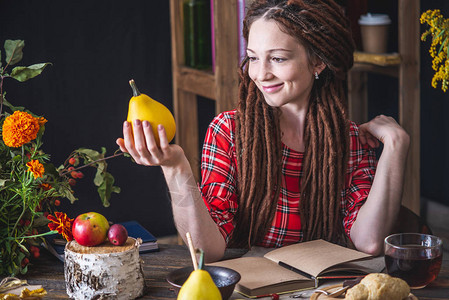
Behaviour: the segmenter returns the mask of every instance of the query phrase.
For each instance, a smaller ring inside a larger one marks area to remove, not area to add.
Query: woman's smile
[[[262,86],[264,91],[265,92],[269,94],[270,93],[274,93],[278,91],[282,88],[284,84],[282,83],[273,85],[266,86]]]

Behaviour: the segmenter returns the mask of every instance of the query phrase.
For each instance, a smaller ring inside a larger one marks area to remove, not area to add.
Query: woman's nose
[[[272,78],[273,76],[269,63],[261,61],[259,67],[257,71],[257,77],[258,81],[265,81]]]

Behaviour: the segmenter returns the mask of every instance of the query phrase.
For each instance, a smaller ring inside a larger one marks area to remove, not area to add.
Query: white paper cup
[[[362,43],[363,47],[363,51],[369,53],[385,53],[387,50],[388,30],[391,23],[389,16],[385,14],[373,14],[369,13],[361,16],[358,22],[361,27]]]

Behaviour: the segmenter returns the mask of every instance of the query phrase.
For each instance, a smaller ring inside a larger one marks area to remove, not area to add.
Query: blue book
[[[159,251],[157,240],[146,228],[136,221],[128,221],[126,222],[119,222],[126,228],[129,237],[138,238],[142,238],[142,244],[140,245],[139,252],[142,253],[152,252]]]

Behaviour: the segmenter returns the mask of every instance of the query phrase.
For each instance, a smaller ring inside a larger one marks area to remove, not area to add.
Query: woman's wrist
[[[188,174],[192,173],[191,167],[190,164],[185,156],[182,156],[179,161],[173,164],[167,165],[162,165],[161,167],[165,177],[172,177],[177,175]]]
[[[390,149],[396,151],[407,151],[409,147],[410,143],[410,137],[406,131],[402,129],[400,130],[396,130],[394,134],[387,137],[384,141],[384,149]]]

